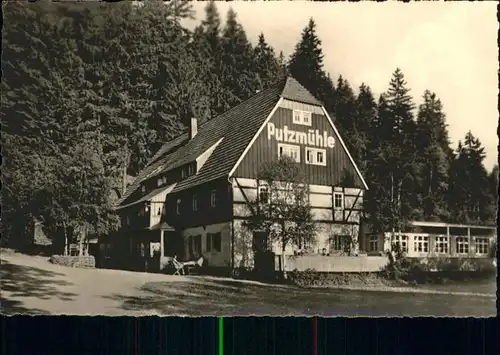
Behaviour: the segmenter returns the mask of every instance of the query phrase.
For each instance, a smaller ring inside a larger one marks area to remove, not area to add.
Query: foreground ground
[[[261,283],[220,278],[200,277],[188,277],[139,273],[114,270],[91,270],[70,268],[49,264],[46,258],[4,252],[1,256],[0,276],[1,280],[1,312],[5,314],[20,314],[137,315],[284,315],[365,316],[492,316],[496,314],[495,300],[496,285],[494,279],[472,285],[475,293],[464,291],[469,287],[457,286],[450,292],[448,287],[440,286],[438,290],[422,287],[416,289],[380,290],[304,289],[288,286],[267,285]]]

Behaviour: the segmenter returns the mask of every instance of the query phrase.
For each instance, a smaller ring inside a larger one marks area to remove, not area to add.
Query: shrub
[[[288,282],[297,286],[303,287],[318,286],[350,286],[359,285],[363,286],[370,285],[380,285],[384,283],[377,273],[334,273],[318,272],[313,269],[308,269],[304,271],[299,271],[296,269],[288,273]]]
[[[71,256],[53,255],[49,258],[49,262],[56,264],[70,267],[85,268],[95,268],[95,260],[94,256],[88,255],[90,256]]]

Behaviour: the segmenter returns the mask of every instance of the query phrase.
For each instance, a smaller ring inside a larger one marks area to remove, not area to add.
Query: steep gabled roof
[[[295,79],[288,77],[270,88],[260,92],[250,98],[200,126],[197,134],[192,140],[188,140],[188,134],[184,133],[162,146],[127,191],[120,201],[120,205],[129,204],[147,194],[136,191],[142,182],[157,175],[176,168],[193,161],[222,138],[224,138],[197,173],[178,183],[172,192],[174,193],[203,183],[227,176],[266,119],[276,106],[280,98],[284,98],[313,105],[322,106],[322,104],[301,85]]]

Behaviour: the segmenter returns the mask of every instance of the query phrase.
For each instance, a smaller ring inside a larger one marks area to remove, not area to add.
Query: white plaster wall
[[[209,267],[215,266],[220,267],[229,267],[231,264],[231,234],[230,225],[229,221],[224,223],[216,224],[185,229],[183,232],[184,244],[185,250],[188,250],[188,238],[191,236],[201,235],[201,244],[202,254]],[[212,249],[209,253],[207,250],[207,233],[217,233],[221,232],[221,251],[219,252]]]

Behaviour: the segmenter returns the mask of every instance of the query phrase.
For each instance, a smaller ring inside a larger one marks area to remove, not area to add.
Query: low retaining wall
[[[49,262],[60,265],[72,267],[83,268],[95,268],[95,260],[94,256],[88,255],[90,256],[70,256],[54,255],[50,257]]]
[[[277,255],[275,259],[275,269],[280,272],[282,264],[284,264],[284,270],[287,271],[295,270],[300,271],[304,271],[310,269],[320,272],[378,272],[388,264],[388,258],[384,256],[324,256],[320,255],[302,256],[283,256]]]

